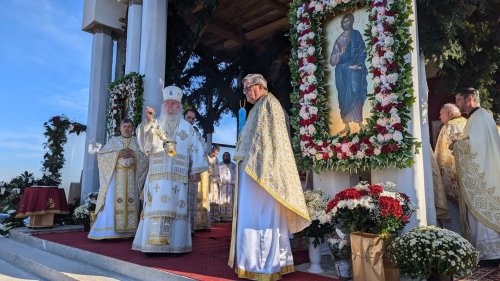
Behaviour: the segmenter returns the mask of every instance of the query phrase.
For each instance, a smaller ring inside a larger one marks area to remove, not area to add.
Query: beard
[[[162,112],[160,116],[159,124],[162,129],[170,136],[172,136],[175,132],[182,116],[182,106],[179,110],[175,110],[170,108],[165,108]]]

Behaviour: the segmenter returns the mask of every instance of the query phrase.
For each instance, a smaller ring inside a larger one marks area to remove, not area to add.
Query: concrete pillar
[[[92,48],[91,63],[89,103],[85,148],[82,182],[82,199],[87,193],[99,190],[98,171],[96,154],[91,152],[89,148],[94,147],[96,143],[104,144],[105,140],[105,132],[106,108],[109,97],[108,96],[107,86],[111,82],[113,55],[113,41],[110,29],[98,28],[94,29]]]
[[[116,46],[117,46],[115,62],[115,75],[114,80],[120,79],[121,78],[125,75],[125,71],[126,47],[126,37],[124,34],[119,36],[116,39]]]
[[[359,181],[358,176],[354,174],[350,174],[346,172],[341,172],[325,171],[319,174],[313,173],[313,188],[319,188],[324,191],[325,195],[330,199],[334,197],[336,193],[343,189],[356,185]]]
[[[153,107],[157,113],[157,117],[161,111],[161,106],[163,101],[162,94],[162,84],[160,81],[165,81],[166,47],[167,25],[167,0],[144,0],[142,8],[141,42],[140,49],[140,73],[145,75],[144,82],[144,103],[143,110],[148,106]]]
[[[127,30],[126,53],[125,74],[133,72],[139,72],[140,62],[141,37],[142,15],[142,1],[138,0],[133,0],[129,2],[128,13]]]

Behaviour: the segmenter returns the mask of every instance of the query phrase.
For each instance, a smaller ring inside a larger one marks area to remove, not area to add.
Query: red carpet
[[[215,281],[226,280],[239,280],[234,272],[227,264],[230,239],[230,224],[215,224],[210,231],[205,231],[197,232],[193,239],[193,251],[180,257],[170,257],[164,256],[147,258],[140,252],[131,250],[132,240],[123,240],[95,241],[86,238],[87,232],[72,232],[45,234],[40,234],[36,236],[42,239],[119,259],[125,261],[174,273],[199,280]],[[321,276],[302,272],[295,272],[283,276],[283,280],[310,281],[332,281],[336,279]],[[294,261],[296,265],[308,262],[308,256],[307,251],[298,251],[294,253]]]

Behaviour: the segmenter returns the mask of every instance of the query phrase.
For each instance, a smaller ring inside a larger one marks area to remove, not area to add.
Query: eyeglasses
[[[243,88],[243,93],[245,93],[249,91],[251,87],[255,86],[256,85],[258,84],[253,84],[251,85],[250,85],[246,87]]]

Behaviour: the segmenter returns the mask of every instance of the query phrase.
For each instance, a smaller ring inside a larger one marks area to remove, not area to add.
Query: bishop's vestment
[[[178,126],[172,134],[167,136],[176,140],[176,154],[172,157],[167,156],[161,139],[155,130],[162,130],[166,133],[165,129],[158,126],[156,122],[144,122],[139,125],[137,131],[138,139],[141,150],[150,157],[148,174],[145,182],[143,208],[138,229],[132,245],[132,249],[144,252],[177,253],[192,251],[191,229],[188,208],[188,180],[190,174],[200,173],[208,169],[204,156],[202,145],[191,124],[181,118]]]

